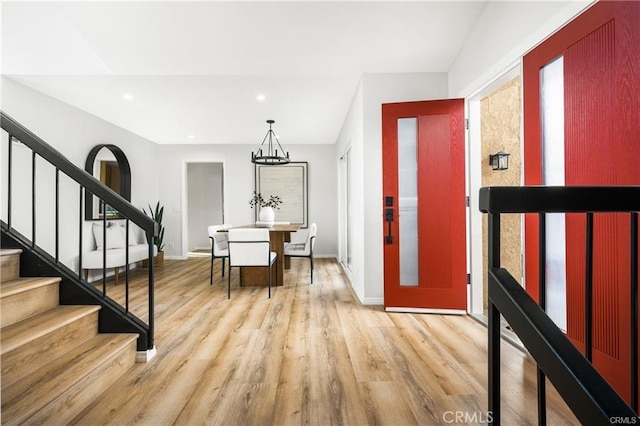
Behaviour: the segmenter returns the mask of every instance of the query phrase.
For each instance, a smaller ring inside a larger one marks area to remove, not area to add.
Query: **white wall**
[[[384,292],[383,267],[382,172],[381,104],[385,103],[440,99],[445,98],[447,93],[447,73],[404,73],[402,74],[364,74],[361,85],[353,101],[337,143],[337,157],[341,156],[350,140],[353,157],[353,190],[354,194],[353,207],[353,267],[352,286],[363,304],[382,304]]]
[[[468,97],[495,79],[520,60],[522,56],[594,2],[590,0],[577,0],[573,1],[490,1],[483,12],[449,71],[449,97]]]
[[[254,187],[254,166],[250,160],[251,151],[258,145],[160,145],[158,167],[162,172],[158,178],[160,187],[160,200],[165,206],[165,250],[167,256],[180,258],[186,255],[182,230],[182,212],[186,208],[183,204],[184,181],[187,162],[224,162],[224,210],[225,222],[235,225],[241,225],[255,222],[254,213],[249,204]],[[308,169],[309,223],[316,222],[318,226],[318,234],[314,252],[319,256],[337,256],[337,195],[335,190],[337,183],[337,166],[335,162],[335,145],[293,145],[285,144],[285,148],[289,151],[292,161],[308,161]],[[300,233],[307,232],[301,229]]]
[[[157,178],[158,170],[156,162],[157,145],[150,141],[69,105],[26,87],[3,76],[0,82],[2,95],[0,108],[61,153],[82,170],[89,151],[97,144],[113,144],[119,146],[128,158],[131,168],[132,204],[141,207],[157,201],[159,191]],[[78,250],[79,217],[78,212],[78,186],[61,176],[60,192],[60,232],[61,236],[60,259],[70,267],[74,267]],[[38,159],[37,169],[37,209],[38,213],[37,242],[53,253],[54,227],[53,217],[55,170]],[[14,166],[13,199],[16,207],[21,206],[31,212],[31,193],[30,189],[31,175],[30,151],[18,145]],[[30,214],[17,214],[13,212],[12,219],[19,230],[24,230],[27,237],[31,237]],[[85,222],[83,217],[83,240],[86,248],[90,242],[90,222]],[[6,154],[6,138],[3,138],[2,155]],[[3,162],[3,181],[7,178]]]
[[[223,172],[222,163],[188,163],[187,168],[188,242],[187,251],[211,247],[207,229],[209,225],[223,224],[223,194],[222,190],[223,180]]]
[[[339,164],[340,158],[350,146],[351,148],[351,156],[352,198],[351,202],[352,212],[352,226],[351,233],[352,237],[351,284],[355,293],[362,302],[365,298],[364,263],[365,254],[364,241],[364,191],[363,150],[363,102],[362,81],[361,81],[354,96],[336,143],[336,164]],[[340,234],[340,246],[344,247],[345,234]],[[344,222],[340,228],[346,230]]]

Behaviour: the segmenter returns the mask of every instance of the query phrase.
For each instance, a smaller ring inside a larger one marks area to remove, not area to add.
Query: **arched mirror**
[[[123,151],[117,146],[109,144],[103,144],[94,146],[87,157],[85,165],[85,170],[128,201],[131,201],[131,176],[129,163]],[[97,220],[103,218],[103,202],[97,197],[87,191],[85,199],[85,216],[86,220]],[[107,204],[106,209],[107,219],[117,219],[122,217],[117,211]]]

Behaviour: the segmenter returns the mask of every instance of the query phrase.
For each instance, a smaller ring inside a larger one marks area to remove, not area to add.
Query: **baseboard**
[[[188,257],[182,256],[169,256],[165,254],[164,258],[168,260],[186,260],[187,258]]]
[[[361,299],[353,287],[352,272],[347,269],[343,263],[336,258],[336,260],[340,266],[347,280],[348,288],[354,300],[361,304],[363,307],[364,305],[371,306],[380,306],[384,305],[384,298],[367,298]]]
[[[527,356],[532,357],[521,341],[516,334],[512,331],[507,330],[503,323],[501,326],[501,334],[502,338],[513,346],[527,355]],[[470,317],[483,326],[488,328],[488,318],[483,314],[468,313]]]
[[[188,258],[210,258],[211,256],[210,251],[209,253],[195,252],[189,252],[187,255]]]
[[[343,272],[347,278],[351,287],[352,287],[353,281],[353,276],[352,271],[349,270],[340,260],[336,258]]]
[[[148,362],[152,359],[157,355],[157,350],[155,344],[152,348],[145,351],[137,351],[136,354],[136,363],[144,363]]]
[[[314,258],[335,258],[337,261],[337,255],[335,254],[314,254]]]

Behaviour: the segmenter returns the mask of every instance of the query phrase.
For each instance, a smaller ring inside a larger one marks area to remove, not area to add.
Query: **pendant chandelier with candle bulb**
[[[282,165],[290,163],[289,153],[283,149],[275,133],[272,129],[272,125],[276,121],[272,120],[265,121],[269,124],[269,129],[257,151],[252,153],[251,161],[255,164],[264,165]]]

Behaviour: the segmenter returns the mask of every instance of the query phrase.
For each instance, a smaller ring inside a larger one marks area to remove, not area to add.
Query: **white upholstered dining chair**
[[[314,265],[313,252],[317,231],[317,227],[316,223],[312,223],[309,227],[309,231],[306,239],[304,242],[296,243],[286,243],[284,247],[284,255],[290,257],[300,257],[309,258],[310,262],[310,280],[313,284],[313,275]]]
[[[229,229],[228,234],[229,265],[228,278],[228,298],[230,298],[231,272],[231,268],[236,266],[241,267],[268,267],[268,297],[271,298],[272,267],[277,260],[277,254],[271,251],[271,245],[269,233],[269,229],[251,228],[240,229]]]
[[[222,225],[213,225],[208,227],[208,232],[211,243],[211,256],[210,279],[210,285],[212,285],[213,277],[213,264],[215,259],[218,258],[222,259],[221,276],[224,277],[225,265],[225,261],[228,257],[229,254],[227,241],[228,239],[228,232],[218,232],[221,230],[225,230],[233,226],[230,224],[224,224]]]

